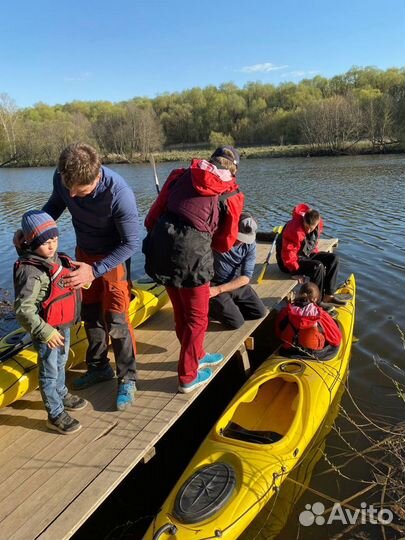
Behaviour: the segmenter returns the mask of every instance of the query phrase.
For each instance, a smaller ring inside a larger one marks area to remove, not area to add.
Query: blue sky
[[[343,73],[353,66],[375,66],[382,69],[405,66],[405,0],[341,0],[337,2],[302,0],[283,2],[272,0],[234,0],[228,3],[210,0],[199,2],[180,0],[161,1],[155,0],[71,0],[65,3],[54,0],[9,0],[1,6],[0,45],[0,93],[7,92],[22,108],[40,101],[51,104],[80,100],[106,100],[115,102],[138,96],[154,97],[165,92],[181,91],[196,86],[218,85],[231,81],[240,86],[252,81],[277,84],[290,80],[295,82],[318,74],[328,77]]]

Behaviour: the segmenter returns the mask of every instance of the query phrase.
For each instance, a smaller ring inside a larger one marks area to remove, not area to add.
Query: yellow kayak
[[[37,353],[31,345],[30,336],[21,328],[9,334],[0,340],[0,408],[7,406],[38,387],[38,376]],[[155,313],[168,302],[168,296],[165,288],[153,282],[146,283],[141,281],[133,281],[132,296],[129,309],[129,317],[134,328],[138,326]],[[67,369],[84,361],[87,347],[87,340],[83,324],[79,324],[72,328],[70,352],[67,367]]]
[[[339,411],[340,402],[346,386],[341,384],[339,389],[318,431],[314,436],[298,463],[285,479],[276,495],[270,499],[241,535],[239,540],[256,540],[260,539],[271,540],[276,539],[286,526],[285,536],[293,538],[297,536],[292,529],[299,527],[299,523],[294,520],[291,524],[289,519],[300,499],[310,484],[313,471],[319,461],[325,454],[326,440],[331,430]],[[346,375],[343,383],[348,379]]]
[[[343,336],[342,343],[335,357],[321,362],[315,359],[290,359],[274,354],[266,360],[236,395],[208,435],[173,489],[146,533],[145,539],[237,539],[254,518],[279,489],[281,484],[298,463],[322,424],[347,372],[352,343],[355,309],[355,280],[353,274],[337,293],[350,296],[346,306],[336,307],[337,317]]]

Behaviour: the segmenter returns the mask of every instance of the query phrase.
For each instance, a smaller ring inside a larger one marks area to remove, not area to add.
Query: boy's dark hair
[[[97,151],[90,145],[83,143],[74,143],[67,146],[62,152],[59,158],[58,165],[58,169],[62,176],[63,183],[67,189],[77,185],[88,185],[93,183],[100,171],[101,161]]]
[[[320,214],[317,210],[311,209],[304,214],[304,221],[307,225],[311,226],[315,225],[319,222],[320,218]]]
[[[320,299],[321,296],[319,287],[315,283],[311,282],[307,282],[302,285],[296,298],[295,297],[295,301],[308,302],[312,302],[317,303]]]

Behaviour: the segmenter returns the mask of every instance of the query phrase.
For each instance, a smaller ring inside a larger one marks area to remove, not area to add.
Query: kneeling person
[[[228,327],[234,329],[240,328],[246,320],[252,320],[264,317],[267,313],[267,309],[249,283],[254,271],[256,259],[256,236],[257,224],[249,212],[242,212],[239,222],[239,232],[234,246],[228,251],[224,253],[214,252],[214,268],[215,274],[210,286],[210,309],[209,314],[211,319],[216,320]]]

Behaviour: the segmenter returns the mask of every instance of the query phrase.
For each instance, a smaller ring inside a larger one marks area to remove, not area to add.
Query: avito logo
[[[353,509],[343,508],[339,503],[335,503],[329,515],[324,517],[325,509],[324,503],[318,502],[314,503],[305,505],[305,510],[300,513],[299,517],[299,521],[302,526],[310,526],[314,524],[321,526],[325,524],[331,524],[335,522],[339,522],[345,525],[358,523],[363,524],[380,524],[385,525],[391,523],[393,519],[393,514],[390,509],[377,508],[364,502],[360,503],[360,508]]]

